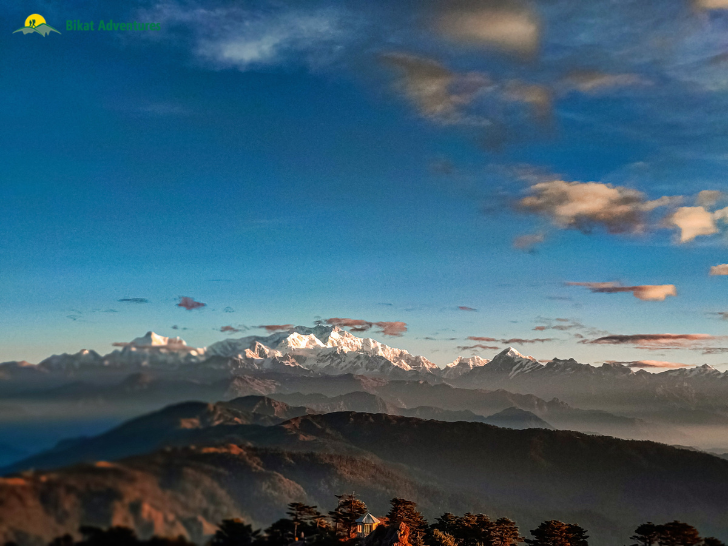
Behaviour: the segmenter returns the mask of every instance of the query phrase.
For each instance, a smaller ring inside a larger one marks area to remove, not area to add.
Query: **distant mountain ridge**
[[[180,337],[169,338],[150,332],[127,343],[116,343],[117,349],[103,356],[94,351],[84,350],[74,354],[53,355],[36,366],[15,362],[0,364],[0,379],[22,374],[74,373],[114,369],[176,371],[190,373],[208,370],[237,374],[278,372],[287,373],[333,375],[351,374],[377,377],[444,380],[457,385],[493,388],[541,382],[564,376],[586,378],[592,382],[602,380],[632,385],[642,385],[652,382],[664,384],[683,382],[702,383],[710,381],[728,385],[728,372],[721,372],[707,365],[689,369],[670,370],[655,374],[642,370],[634,371],[623,364],[609,363],[599,366],[578,363],[572,359],[553,359],[545,364],[510,347],[500,352],[491,360],[475,356],[458,358],[441,369],[423,356],[412,355],[408,351],[391,347],[370,338],[360,338],[336,326],[319,325],[314,327],[299,326],[265,336],[249,336],[217,342],[206,348],[189,347]]]

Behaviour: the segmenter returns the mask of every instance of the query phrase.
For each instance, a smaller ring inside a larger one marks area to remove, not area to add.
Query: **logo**
[[[34,33],[38,33],[45,37],[52,32],[60,33],[59,31],[47,24],[43,16],[36,14],[32,14],[26,18],[25,26],[13,32],[13,33],[22,32],[23,34]]]

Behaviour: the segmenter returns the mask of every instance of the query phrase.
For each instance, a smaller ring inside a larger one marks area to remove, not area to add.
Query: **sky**
[[[103,353],[150,330],[203,347],[230,336],[262,334],[269,325],[330,323],[364,325],[368,335],[444,365],[460,355],[489,357],[509,345],[538,359],[573,358],[586,363],[625,362],[648,369],[707,364],[728,370],[728,238],[728,0],[540,0],[471,0],[258,2],[153,0],[132,2],[27,2],[2,6],[0,44],[0,302],[0,361],[39,361],[52,354],[89,348]],[[58,34],[14,33],[31,13],[40,13]],[[159,31],[98,30],[99,21],[159,23]],[[94,31],[67,30],[67,21],[94,22]]]

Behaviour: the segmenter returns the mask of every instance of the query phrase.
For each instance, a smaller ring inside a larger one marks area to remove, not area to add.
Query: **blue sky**
[[[226,337],[224,325],[254,334],[267,324],[307,324],[336,317],[408,324],[402,337],[371,336],[444,364],[460,354],[488,356],[509,345],[538,358],[574,357],[585,363],[648,361],[728,366],[726,275],[709,275],[711,268],[728,262],[726,245],[728,133],[728,0],[621,0],[609,3],[576,1],[454,0],[447,2],[181,2],[36,3],[3,8],[0,59],[4,96],[0,109],[0,360],[40,360],[50,354],[92,348],[102,353],[151,329],[201,347]],[[67,19],[160,22],[159,32],[65,32]],[[61,35],[12,34],[31,12],[40,13]],[[177,305],[183,295],[207,305],[189,311]],[[633,336],[671,333],[703,337],[647,339]]]

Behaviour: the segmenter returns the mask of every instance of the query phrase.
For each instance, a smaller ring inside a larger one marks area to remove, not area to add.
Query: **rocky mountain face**
[[[621,543],[641,522],[678,519],[691,522],[707,534],[728,539],[728,461],[707,454],[648,442],[625,441],[608,437],[542,429],[512,430],[479,423],[433,421],[381,414],[341,412],[322,415],[304,415],[273,425],[246,424],[242,415],[229,408],[193,405],[172,408],[128,423],[107,434],[90,439],[101,462],[78,464],[65,469],[8,475],[0,479],[0,541],[15,540],[30,546],[45,544],[49,538],[77,528],[79,524],[132,526],[141,534],[183,534],[201,542],[221,518],[241,515],[256,526],[265,525],[282,516],[287,502],[300,501],[332,509],[335,494],[355,489],[375,513],[384,514],[390,497],[401,496],[415,501],[430,520],[446,511],[488,513],[494,516],[510,516],[526,530],[546,519],[577,521],[589,530],[591,545],[604,546]],[[165,441],[143,447],[151,450],[120,461],[122,441],[141,437],[147,429]]]

